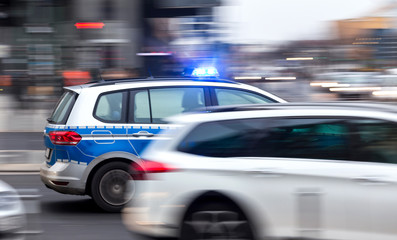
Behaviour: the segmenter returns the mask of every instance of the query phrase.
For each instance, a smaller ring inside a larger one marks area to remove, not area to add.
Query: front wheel
[[[225,239],[242,240],[254,240],[252,229],[247,219],[243,214],[235,208],[226,204],[219,203],[209,203],[197,207],[188,213],[185,217],[182,224],[180,239],[182,240],[215,239],[221,240]]]
[[[108,212],[120,212],[124,206],[131,198],[131,196],[127,197],[126,195],[127,185],[128,181],[132,179],[129,173],[129,164],[122,162],[112,162],[106,164],[99,169],[94,175],[92,180],[91,189],[91,194],[93,199],[98,206],[104,210]]]

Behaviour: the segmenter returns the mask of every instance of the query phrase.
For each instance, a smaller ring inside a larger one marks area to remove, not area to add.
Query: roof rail
[[[215,82],[230,83],[239,84],[238,82],[231,80],[214,78],[212,77],[205,77],[201,78],[193,77],[149,77],[145,78],[136,78],[114,79],[109,79],[93,81],[89,82],[92,84],[90,87],[102,86],[106,85],[110,85],[122,83],[138,82],[147,81],[192,81],[211,82]]]

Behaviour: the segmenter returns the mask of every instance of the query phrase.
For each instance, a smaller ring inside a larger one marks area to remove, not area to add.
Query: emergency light
[[[192,77],[217,77],[220,75],[215,67],[201,67],[199,68],[195,68],[192,73]]]

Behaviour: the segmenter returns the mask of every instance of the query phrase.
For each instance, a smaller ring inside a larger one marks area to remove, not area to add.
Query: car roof
[[[75,92],[79,94],[84,90],[88,90],[96,92],[102,92],[122,90],[128,88],[141,88],[152,87],[175,86],[181,86],[183,85],[195,87],[205,86],[224,87],[228,87],[248,90],[249,91],[261,92],[262,94],[267,96],[273,99],[278,102],[286,102],[285,100],[273,94],[261,89],[251,85],[229,80],[209,77],[205,78],[180,77],[163,77],[165,78],[157,77],[155,78],[151,77],[150,78],[124,79],[120,79],[104,80],[93,82],[87,84],[65,87],[65,89]]]
[[[299,109],[325,109],[338,109],[359,110],[382,111],[384,112],[397,113],[397,106],[392,104],[376,102],[357,102],[340,101],[336,102],[310,102],[280,103],[258,104],[241,105],[221,106],[215,106],[207,108],[207,112],[223,112],[240,111],[263,110],[276,110]]]
[[[377,113],[394,114],[397,119],[397,106],[385,103],[369,102],[303,102],[299,103],[279,103],[257,104],[241,105],[219,106],[208,107],[204,110],[174,116],[167,118],[167,121],[180,123],[223,120],[231,118],[249,118],[259,116],[255,113],[267,111],[283,111],[287,113],[282,115],[284,116],[295,115],[306,115],[304,114],[312,115],[319,113],[324,116],[328,115],[332,116],[337,111],[347,116],[354,116],[358,113],[368,112],[375,117]],[[193,114],[197,115],[194,117],[190,116]]]
[[[204,78],[182,77],[150,77],[146,78],[134,78],[116,79],[98,80],[90,82],[86,84],[68,87],[68,89],[75,90],[73,89],[87,88],[104,86],[111,85],[128,84],[141,83],[148,82],[146,83],[161,82],[179,81],[184,82],[196,82],[209,83],[207,84],[214,83],[223,83],[238,84],[242,84],[240,83],[235,81],[224,79],[214,78],[210,77]]]

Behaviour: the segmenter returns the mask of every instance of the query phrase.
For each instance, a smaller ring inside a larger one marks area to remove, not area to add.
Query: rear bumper
[[[66,163],[62,162],[57,162],[52,166],[47,166],[46,161],[41,165],[40,172],[40,176],[43,183],[49,188],[61,193],[67,194],[82,195],[86,195],[85,187],[86,183],[81,180],[84,172],[87,166],[82,165],[69,162]]]

